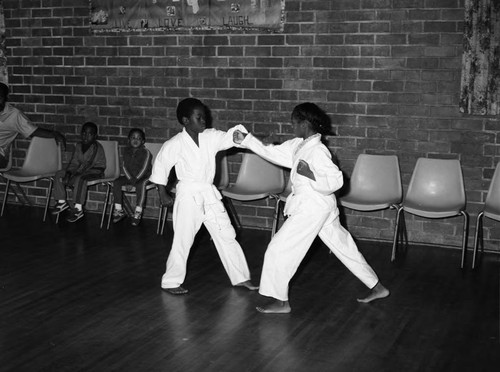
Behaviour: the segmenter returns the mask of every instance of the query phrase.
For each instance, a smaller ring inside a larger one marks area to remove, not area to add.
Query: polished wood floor
[[[316,243],[291,284],[292,314],[266,315],[256,312],[254,307],[264,300],[259,294],[231,287],[206,232],[201,231],[191,254],[186,287],[191,290],[187,296],[176,297],[160,291],[159,284],[171,243],[171,225],[163,237],[155,235],[155,221],[144,221],[137,229],[124,222],[107,231],[98,229],[98,215],[90,215],[78,223],[55,225],[50,218],[43,224],[40,210],[9,206],[0,223],[0,371],[134,371],[368,371],[372,372],[387,371],[500,371],[499,312],[499,256],[486,254],[478,271],[459,269],[460,251],[434,247],[410,247],[395,265],[389,262],[390,246],[385,243],[359,242],[360,249],[392,293],[388,299],[366,305],[356,303],[356,297],[365,293],[365,289],[322,244]],[[254,280],[258,282],[265,247],[270,237],[268,231],[244,230],[240,237]]]

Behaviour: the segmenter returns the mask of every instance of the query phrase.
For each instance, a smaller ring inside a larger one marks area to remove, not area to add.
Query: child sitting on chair
[[[83,218],[84,214],[83,207],[87,194],[87,182],[91,180],[102,178],[106,167],[106,159],[104,150],[101,144],[97,141],[98,129],[96,124],[92,122],[87,122],[83,124],[81,131],[81,142],[76,144],[68,166],[63,170],[58,171],[55,176],[54,185],[54,197],[56,204],[52,213],[56,215],[71,207],[67,201],[66,186],[74,187],[73,193],[74,207],[67,219],[68,222],[75,222]]]
[[[138,128],[134,128],[129,131],[128,138],[128,146],[124,149],[122,167],[123,175],[113,181],[113,193],[115,201],[113,216],[113,222],[116,223],[122,220],[126,217],[126,212],[122,209],[123,196],[122,187],[126,185],[130,191],[135,187],[136,193],[136,205],[134,214],[133,214],[131,223],[134,227],[140,223],[145,202],[146,192],[146,188],[152,168],[152,155],[144,145],[145,141],[145,135],[144,131]]]
[[[177,105],[177,119],[183,127],[182,131],[164,143],[156,158],[150,180],[158,185],[161,203],[165,206],[173,206],[173,221],[174,235],[171,249],[161,283],[162,289],[173,295],[187,294],[188,290],[181,286],[185,279],[187,262],[191,247],[199,229],[203,223],[211,236],[220,258],[233,286],[245,287],[250,290],[259,289],[250,282],[249,269],[242,248],[235,239],[236,234],[221,200],[222,196],[213,184],[216,168],[216,152],[233,147],[233,129],[227,132],[206,128],[207,107],[200,101],[193,98],[186,98]],[[175,203],[166,188],[170,172],[174,166],[178,180]]]

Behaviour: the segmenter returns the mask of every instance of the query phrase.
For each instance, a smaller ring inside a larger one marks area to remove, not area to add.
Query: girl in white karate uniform
[[[165,206],[173,206],[173,222],[174,234],[172,246],[160,286],[169,293],[177,295],[188,293],[187,289],[182,287],[186,274],[187,259],[196,234],[203,223],[210,234],[226,271],[232,284],[254,290],[259,288],[251,284],[249,269],[242,248],[235,239],[236,235],[222,202],[222,196],[213,184],[216,168],[216,153],[234,146],[233,137],[234,128],[226,132],[213,129],[206,129],[206,107],[198,99],[188,98],[179,103],[177,110],[178,121],[184,126],[183,131],[166,142],[162,147],[155,160],[150,181],[158,185],[161,204]],[[166,188],[170,172],[174,166],[178,180],[175,203]]]
[[[342,187],[343,183],[342,173],[332,161],[330,152],[321,141],[321,133],[327,133],[330,128],[330,120],[326,113],[313,103],[303,103],[294,108],[291,118],[296,138],[279,145],[265,145],[253,136],[238,130],[234,132],[234,141],[251,150],[271,162],[290,169],[292,192],[286,202],[284,213],[288,217],[269,245],[265,254],[259,293],[274,299],[271,303],[261,307],[256,307],[258,311],[265,313],[289,313],[291,309],[288,296],[289,283],[314,240],[318,235],[339,260],[371,290],[368,296],[357,301],[367,302],[388,296],[389,292],[379,281],[378,277],[358,250],[356,245],[348,231],[342,227],[339,221],[339,213],[334,192]]]

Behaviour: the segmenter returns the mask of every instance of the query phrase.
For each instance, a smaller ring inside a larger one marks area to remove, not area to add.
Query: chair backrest
[[[237,177],[236,184],[245,187],[245,189],[257,192],[267,192],[271,194],[279,194],[285,189],[285,180],[283,168],[271,163],[252,152],[245,152],[243,156],[242,163]]]
[[[99,140],[98,142],[102,145],[105,153],[106,161],[106,168],[104,174],[104,178],[109,179],[107,178],[115,179],[120,176],[120,167],[118,146],[118,142],[113,140]]]
[[[500,163],[498,163],[491,181],[485,203],[484,210],[486,215],[491,218],[498,220],[500,219]]]
[[[229,177],[229,171],[228,166],[227,155],[225,151],[219,151],[216,156],[216,172],[213,183],[219,190],[224,189],[228,187],[230,182]]]
[[[154,164],[156,157],[160,150],[163,145],[163,143],[145,143],[145,147],[149,150],[152,155],[152,163]]]
[[[402,188],[400,171],[398,157],[395,155],[382,155],[360,154],[357,159],[349,183],[349,189],[346,195],[354,197],[358,200],[370,203],[378,203],[382,202],[391,203],[399,203],[402,199]]]
[[[25,159],[21,168],[23,172],[34,174],[50,174],[62,169],[62,162],[61,149],[53,138],[49,138],[33,137],[30,142]]]
[[[419,158],[417,162],[411,178],[405,200],[419,206],[423,210],[431,210],[453,208],[459,205],[465,207],[466,201],[465,191],[460,161],[456,159],[439,159]]]

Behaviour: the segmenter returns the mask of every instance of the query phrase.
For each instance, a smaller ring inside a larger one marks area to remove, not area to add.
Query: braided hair
[[[316,132],[322,134],[326,134],[330,133],[331,125],[331,121],[328,115],[320,108],[315,104],[310,102],[306,102],[296,106],[293,110],[291,117],[297,119],[298,121],[302,121],[306,120],[311,124],[311,128]]]

